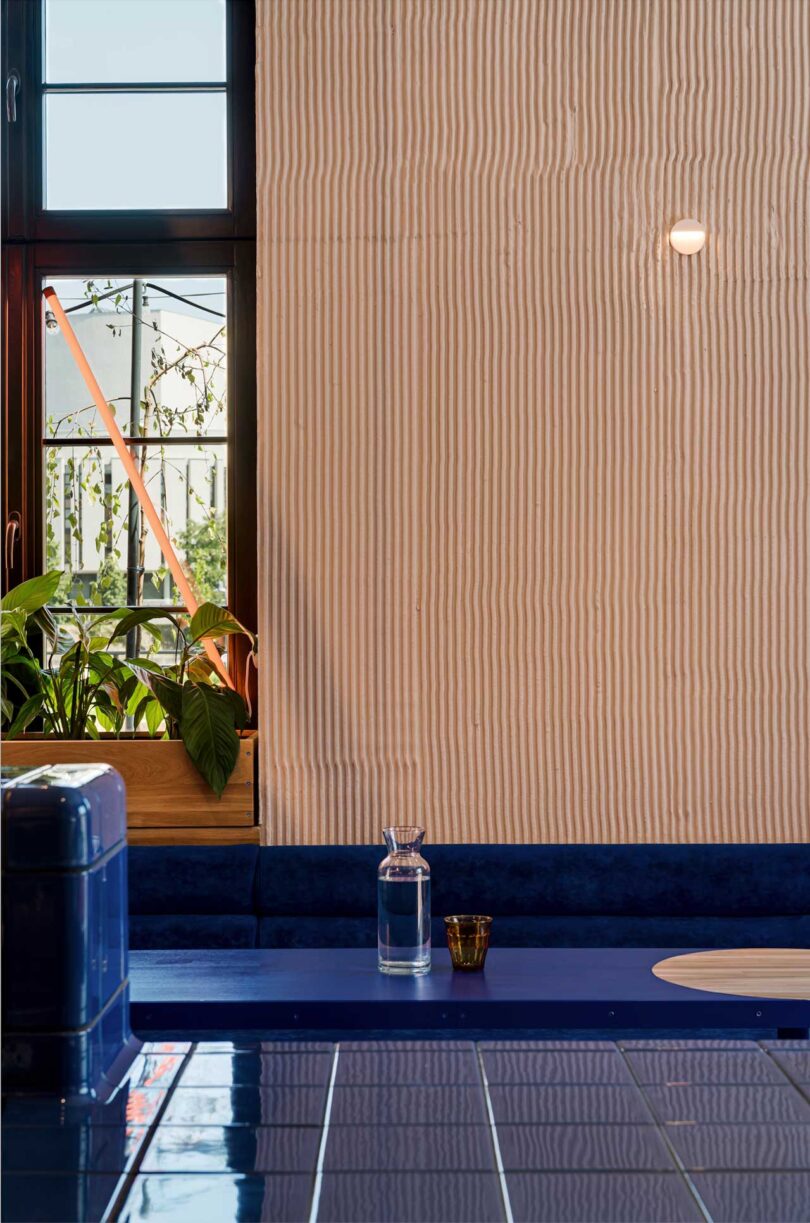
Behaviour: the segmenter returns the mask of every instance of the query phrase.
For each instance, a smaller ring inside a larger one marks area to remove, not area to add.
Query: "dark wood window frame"
[[[222,274],[228,278],[228,433],[228,602],[233,611],[250,629],[256,627],[256,417],[255,5],[253,0],[227,0],[228,208],[214,211],[49,211],[42,208],[43,165],[42,4],[26,0],[2,0],[3,160],[3,247],[2,304],[4,589],[42,571],[43,548],[42,429],[42,315],[40,288],[44,277]]]

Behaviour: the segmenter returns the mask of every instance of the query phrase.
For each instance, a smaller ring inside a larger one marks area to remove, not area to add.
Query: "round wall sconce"
[[[706,230],[704,225],[699,221],[692,219],[684,219],[674,224],[669,235],[670,244],[677,253],[684,255],[692,255],[697,253],[705,246],[706,236]]]

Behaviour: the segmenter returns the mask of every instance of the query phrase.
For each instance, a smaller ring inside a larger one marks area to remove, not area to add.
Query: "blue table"
[[[136,1031],[315,1029],[653,1029],[775,1029],[795,1035],[810,1028],[810,1001],[742,997],[694,990],[662,981],[651,974],[653,964],[683,949],[492,949],[483,974],[453,973],[446,948],[434,952],[433,972],[423,977],[389,977],[377,972],[375,951],[362,949],[182,951],[133,951],[130,964],[132,1023]]]

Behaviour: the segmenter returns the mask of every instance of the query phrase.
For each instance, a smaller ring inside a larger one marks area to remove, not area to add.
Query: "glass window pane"
[[[64,308],[70,310],[71,324],[125,435],[190,436],[224,436],[227,432],[227,367],[226,282],[224,277],[164,277],[157,274],[143,276],[140,301],[141,393],[136,418],[130,406],[134,316],[133,281],[129,278],[66,279],[50,281]],[[60,331],[45,327],[44,437],[66,439],[106,436],[105,430]]]
[[[216,93],[113,94],[53,94],[45,97],[45,207],[54,210],[223,209],[227,207],[226,156],[227,141],[226,94]]]
[[[134,549],[130,549],[128,526],[129,484],[120,459],[110,446],[46,446],[45,451],[46,568],[61,568],[66,574],[53,602],[57,605],[73,601],[81,604],[118,606],[132,603],[148,605],[177,604],[182,601],[146,518],[141,514]],[[226,542],[226,447],[188,443],[182,446],[138,448],[136,453],[146,487],[200,599],[225,603],[227,586]],[[132,598],[128,597],[127,574],[131,569],[136,587]]]
[[[45,0],[45,78],[48,83],[225,81],[225,0]]]
[[[148,491],[199,598],[224,604],[227,594],[227,444],[211,440],[227,436],[227,388],[226,279],[222,277],[162,277],[145,274],[137,281],[141,320],[137,322],[135,282],[127,278],[64,279],[50,282],[67,310],[78,339],[125,435],[175,439],[131,446]],[[44,333],[44,400],[43,445],[46,567],[66,571],[54,604],[72,601],[93,605],[176,604],[182,602],[147,520],[136,504],[130,533],[130,488],[125,471],[54,319],[46,315]],[[131,370],[135,336],[141,337],[137,413],[131,411]]]

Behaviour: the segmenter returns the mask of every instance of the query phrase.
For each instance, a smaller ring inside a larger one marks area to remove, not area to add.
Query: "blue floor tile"
[[[711,1216],[713,1223],[810,1223],[810,1174],[800,1173],[728,1172],[730,1173],[694,1173],[693,1181]]]
[[[613,1041],[603,1040],[571,1040],[557,1039],[553,1040],[523,1039],[516,1040],[481,1040],[478,1047],[482,1051],[577,1051],[612,1051],[616,1049]]]
[[[420,1175],[396,1175],[384,1169],[374,1173],[328,1173],[323,1176],[317,1223],[502,1223],[503,1211],[498,1176],[485,1173],[428,1173]]]
[[[2,1172],[122,1173],[127,1170],[139,1150],[148,1131],[143,1127],[107,1126],[84,1126],[20,1128],[2,1127]]]
[[[141,1050],[141,1054],[145,1055],[166,1054],[185,1054],[191,1049],[191,1042],[187,1041],[145,1041]]]
[[[335,1082],[340,1085],[417,1084],[421,1083],[433,1086],[459,1084],[480,1084],[480,1073],[473,1048],[468,1051],[443,1050],[377,1051],[340,1051]]]
[[[326,1087],[281,1087],[185,1088],[181,1085],[174,1092],[161,1121],[161,1125],[222,1125],[318,1125],[322,1122],[326,1097]]]
[[[480,1088],[468,1086],[424,1087],[346,1087],[335,1087],[332,1103],[331,1125],[378,1124],[466,1124],[483,1123],[487,1120],[483,1092]]]
[[[703,1215],[681,1176],[673,1173],[507,1173],[507,1184],[515,1223],[673,1223],[690,1223],[702,1220]]]
[[[308,1053],[322,1053],[333,1054],[335,1044],[324,1041],[309,1041],[247,1040],[245,1041],[201,1041],[197,1045],[193,1056],[224,1053],[231,1054],[242,1052],[255,1053],[281,1053],[290,1052],[295,1054]]]
[[[160,1126],[147,1151],[141,1168],[141,1172],[174,1173],[238,1173],[315,1172],[321,1135],[319,1127],[288,1127],[210,1126],[186,1127]]]
[[[307,1223],[313,1177],[301,1175],[263,1176],[219,1175],[198,1174],[183,1176],[150,1174],[137,1176],[134,1180],[124,1207],[119,1216],[119,1223],[132,1223],[158,1220],[162,1223]]]
[[[645,1087],[645,1094],[659,1120],[666,1122],[771,1123],[810,1123],[810,1107],[797,1090],[788,1085],[778,1086],[719,1084],[720,1085],[651,1086]]]
[[[638,1080],[645,1084],[660,1084],[673,1082],[702,1084],[733,1083],[784,1083],[784,1077],[768,1055],[758,1050],[737,1051],[719,1050],[682,1050],[628,1051],[626,1057]]]
[[[489,1088],[496,1125],[512,1123],[626,1123],[651,1124],[652,1118],[638,1089],[634,1087],[619,1085],[568,1086],[564,1085],[537,1086],[495,1085]]]
[[[441,1051],[474,1052],[475,1047],[473,1041],[450,1039],[446,1040],[424,1039],[392,1040],[388,1039],[370,1040],[359,1040],[351,1039],[340,1042],[341,1057],[346,1052],[400,1052]]]
[[[352,1171],[377,1172],[381,1170],[425,1172],[432,1171],[495,1171],[494,1154],[490,1129],[484,1125],[452,1125],[334,1126],[328,1132],[324,1168],[328,1171]]]
[[[113,1200],[121,1183],[121,1177],[117,1174],[108,1175],[100,1174],[75,1175],[38,1173],[34,1174],[6,1173],[2,1179],[2,1223],[95,1223],[102,1219]]]
[[[796,1124],[792,1125],[701,1124],[697,1125],[673,1125],[666,1128],[667,1136],[687,1169],[695,1170],[704,1169],[725,1170],[738,1169],[784,1169],[810,1171],[810,1125]]]
[[[508,1170],[521,1171],[616,1170],[671,1171],[675,1166],[656,1127],[652,1125],[582,1125],[498,1125],[497,1132],[503,1166]]]
[[[139,1090],[144,1087],[170,1087],[176,1078],[185,1060],[185,1054],[174,1052],[140,1054],[134,1061],[123,1081],[131,1090]]]
[[[621,1039],[617,1042],[622,1049],[629,1050],[703,1050],[718,1051],[722,1050],[733,1051],[756,1051],[759,1047],[756,1041],[750,1040],[702,1038],[696,1039],[687,1037],[681,1038],[656,1038]]]
[[[611,1051],[572,1050],[568,1051],[543,1050],[527,1051],[514,1050],[484,1051],[481,1056],[488,1082],[518,1084],[573,1083],[633,1084],[632,1076],[621,1054],[615,1048]]]
[[[182,1078],[182,1087],[280,1086],[287,1085],[316,1086],[329,1084],[333,1055],[322,1053],[244,1053],[214,1053],[192,1058],[185,1069]]]

